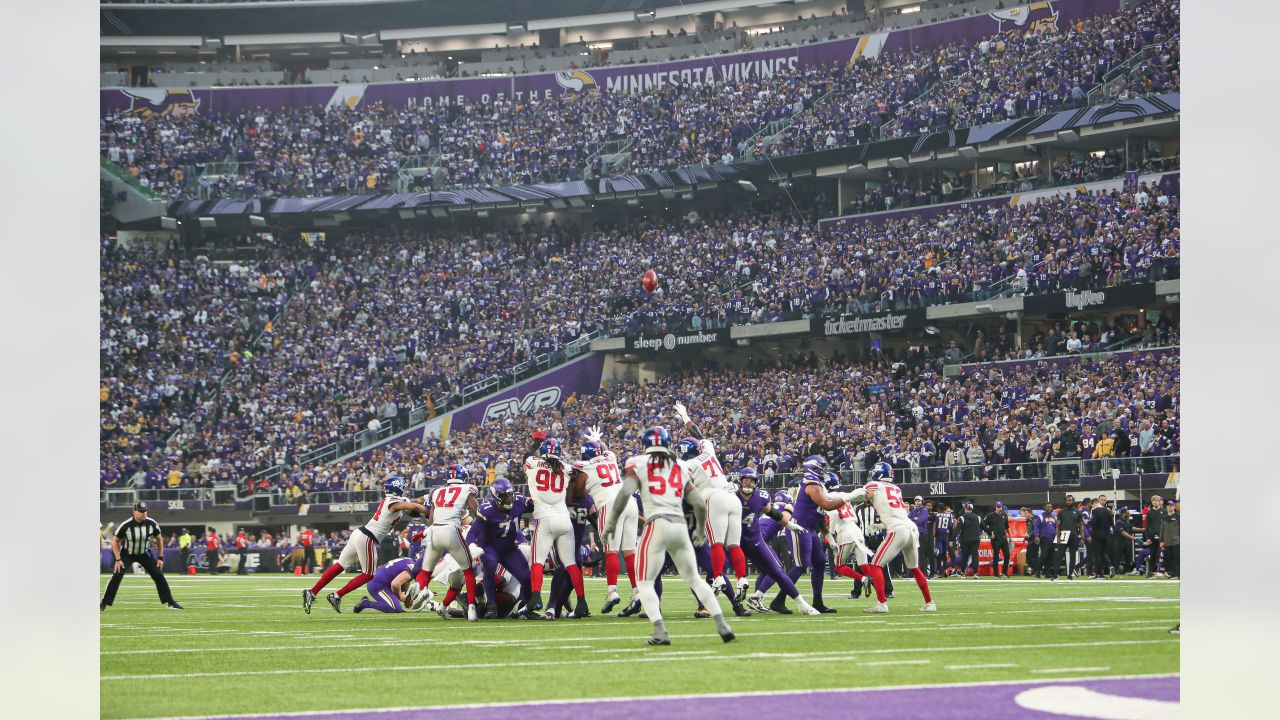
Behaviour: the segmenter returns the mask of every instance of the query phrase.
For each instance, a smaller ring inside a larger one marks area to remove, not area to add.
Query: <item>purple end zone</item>
[[[720,695],[702,700],[692,697],[514,704],[373,711],[357,711],[269,716],[273,718],[304,718],[311,720],[443,720],[463,715],[470,720],[494,719],[553,720],[572,716],[576,720],[615,720],[619,717],[648,717],[666,720],[708,720],[719,717],[742,718],[746,702],[751,716],[798,717],[848,717],[856,715],[860,720],[947,720],[980,717],[1047,719],[1090,716],[1072,714],[1072,710],[1087,712],[1081,705],[1056,706],[1050,698],[1051,713],[1032,709],[1016,699],[1025,691],[1041,688],[1079,688],[1121,698],[1178,702],[1180,697],[1178,676],[1163,677],[1046,681],[889,689],[876,689],[752,695],[739,697]],[[1107,698],[1095,698],[1096,702],[1107,702]]]

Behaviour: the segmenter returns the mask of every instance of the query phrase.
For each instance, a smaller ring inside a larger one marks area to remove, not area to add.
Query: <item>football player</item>
[[[856,597],[865,576],[853,568],[862,568],[867,565],[871,554],[867,547],[862,529],[859,525],[853,506],[847,502],[835,510],[826,511],[828,522],[828,537],[835,549],[835,570],[842,575],[852,578],[855,582],[855,589],[851,597]],[[840,483],[835,473],[828,473],[827,488],[834,495]],[[850,562],[852,558],[855,562],[851,567]]]
[[[927,579],[918,565],[917,549],[919,542],[918,531],[915,524],[909,517],[900,489],[892,483],[893,471],[889,463],[879,462],[872,469],[871,480],[862,487],[841,496],[850,503],[864,502],[872,506],[886,527],[886,535],[868,564],[864,566],[864,572],[870,576],[877,595],[877,603],[863,611],[873,613],[888,613],[885,593],[883,570],[896,555],[901,553],[907,566],[922,593],[925,602],[920,611],[927,612],[936,612],[936,607],[932,601]]]
[[[692,422],[685,406],[678,401],[674,406],[676,414],[692,437],[682,439],[677,445],[676,452],[683,466],[686,478],[696,486],[705,503],[703,510],[705,517],[705,531],[710,545],[712,584],[713,592],[725,591],[724,573],[727,553],[732,563],[739,587],[736,597],[744,596],[748,581],[745,556],[740,546],[741,537],[742,505],[734,497],[728,486],[728,479],[716,455],[714,443],[703,436],[697,425]]]
[[[821,613],[807,603],[783,568],[775,552],[762,535],[762,526],[767,520],[776,526],[780,524],[796,531],[804,530],[791,519],[789,510],[780,510],[776,508],[767,491],[757,487],[758,475],[755,468],[747,467],[738,472],[740,489],[736,496],[743,508],[742,531],[742,549],[760,571],[760,578],[767,577],[778,584],[784,596],[794,598],[803,615],[816,615]],[[758,590],[754,596],[746,599],[747,605],[756,612],[770,612],[762,603],[763,590]]]
[[[340,612],[341,597],[369,582],[377,568],[377,547],[399,522],[404,511],[426,516],[428,510],[421,502],[407,499],[405,482],[400,476],[392,476],[384,482],[384,496],[371,519],[350,536],[336,563],[330,566],[310,589],[303,590],[304,612],[310,613],[316,595],[330,582],[347,568],[358,566],[360,573],[335,593],[330,593],[326,598],[336,612]]]
[[[823,613],[835,613],[835,609],[825,606],[821,597],[826,566],[826,550],[819,534],[825,527],[826,517],[823,511],[837,510],[846,503],[845,499],[828,495],[827,488],[828,477],[826,460],[822,456],[814,455],[805,459],[802,464],[804,475],[801,481],[800,491],[794,506],[794,519],[803,528],[803,532],[791,533],[791,543],[794,565],[788,573],[793,582],[799,580],[805,570],[809,570],[814,594],[813,606]]]
[[[574,529],[575,557],[579,563],[579,567],[590,564],[590,535],[594,531],[598,517],[591,496],[584,495],[568,504]],[[563,608],[565,617],[574,618],[589,617],[591,613],[581,616],[569,608],[568,602],[571,585],[571,578],[566,568],[557,565],[553,576],[547,605],[545,609],[544,619],[553,620],[560,616]]]
[[[447,554],[462,568],[466,586],[468,620],[474,622],[479,618],[476,608],[476,580],[470,548],[466,542],[462,531],[463,517],[468,515],[473,516],[478,512],[478,490],[474,484],[469,483],[469,472],[461,465],[452,465],[446,473],[446,484],[430,493],[431,508],[428,528],[423,541],[423,551],[415,563],[414,569],[418,587],[425,588],[429,583],[431,572],[442,554]]]
[[[589,614],[585,597],[581,571],[576,562],[572,519],[566,503],[568,491],[567,474],[571,464],[564,460],[562,443],[558,440],[546,438],[542,432],[534,434],[533,444],[526,453],[524,468],[533,504],[533,531],[530,582],[531,597],[529,608],[531,612],[542,608],[541,593],[545,561],[553,552],[557,564],[568,572],[578,599],[574,614],[582,618]]]
[[[652,427],[643,433],[643,452],[628,459],[624,468],[622,492],[627,496],[638,490],[645,514],[646,525],[639,544],[637,565],[639,598],[649,619],[653,624],[653,634],[646,642],[650,645],[670,645],[670,639],[663,622],[658,598],[654,590],[654,580],[669,553],[682,579],[688,584],[703,606],[710,610],[718,633],[725,643],[735,638],[710,587],[699,575],[694,552],[683,518],[682,504],[703,502],[695,487],[686,481],[682,468],[672,450],[670,433],[665,427]],[[625,511],[626,503],[614,503],[606,524],[606,535],[614,532]]]
[[[607,614],[622,600],[616,590],[621,567],[625,565],[627,575],[632,589],[631,600],[634,604],[636,593],[635,552],[637,541],[639,511],[635,497],[627,496],[622,500],[626,506],[614,537],[603,533],[604,523],[609,514],[611,505],[620,498],[618,491],[622,484],[617,456],[607,448],[598,427],[593,427],[585,435],[586,441],[581,448],[580,461],[573,464],[574,497],[589,496],[595,506],[607,584],[607,595],[602,612]]]
[[[529,598],[530,573],[525,553],[521,552],[521,545],[527,547],[525,538],[520,528],[520,518],[533,510],[531,500],[516,492],[510,480],[498,477],[490,487],[489,495],[479,505],[477,518],[471,525],[467,537],[468,543],[481,548],[480,562],[483,572],[480,577],[485,596],[488,601],[484,619],[498,617],[496,580],[500,564],[520,586],[519,601],[527,606]]]
[[[769,504],[782,515],[782,520],[778,521],[769,516],[761,517],[756,521],[762,542],[773,550],[773,545],[784,528],[793,527],[793,508],[792,498],[785,489],[778,489]],[[785,605],[786,593],[779,593],[768,607],[763,605],[763,597],[776,581],[769,573],[757,576],[756,588],[752,596],[753,602],[748,603],[753,610],[762,607],[768,612],[776,612],[782,614],[794,614]],[[778,557],[775,551],[773,556]]]
[[[407,591],[413,577],[410,572],[413,561],[412,557],[402,557],[380,566],[375,572],[373,577],[368,583],[366,589],[370,596],[364,597],[352,610],[355,614],[367,609],[385,613],[398,613],[405,612],[405,607],[408,603]]]

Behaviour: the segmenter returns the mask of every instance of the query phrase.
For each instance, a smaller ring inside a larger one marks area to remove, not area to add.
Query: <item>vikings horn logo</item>
[[[1041,1],[990,12],[989,16],[998,22],[998,33],[1012,32],[1022,30],[1027,33],[1035,34],[1056,31],[1059,14],[1051,0]]]
[[[191,90],[154,88],[133,88],[120,91],[130,98],[130,106],[123,114],[141,117],[147,120],[163,116],[183,116],[197,113],[201,101]]]
[[[574,70],[572,71],[564,71],[556,73],[555,78],[558,85],[566,90],[577,92],[598,86],[595,80],[588,72],[581,70]]]

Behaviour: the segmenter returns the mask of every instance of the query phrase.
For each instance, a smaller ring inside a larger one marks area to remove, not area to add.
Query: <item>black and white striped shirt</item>
[[[864,535],[873,535],[884,531],[884,527],[880,522],[878,515],[875,510],[871,505],[863,504],[859,504],[854,511],[857,522],[863,531]]]
[[[155,520],[149,517],[140,522],[135,521],[132,516],[117,528],[115,535],[119,540],[122,554],[137,555],[143,555],[147,552],[150,539],[161,535],[161,528]]]

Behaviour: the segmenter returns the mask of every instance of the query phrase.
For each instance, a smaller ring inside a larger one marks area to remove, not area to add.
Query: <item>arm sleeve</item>
[[[857,488],[849,492],[840,494],[845,499],[847,503],[852,504],[863,502],[866,498],[866,492],[864,488]]]

